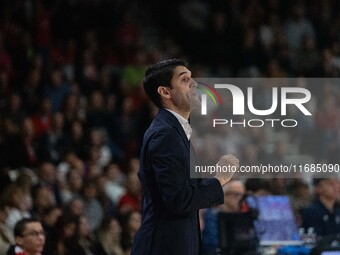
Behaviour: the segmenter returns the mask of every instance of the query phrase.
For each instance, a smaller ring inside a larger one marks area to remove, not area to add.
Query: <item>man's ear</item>
[[[168,87],[163,86],[159,86],[157,90],[157,92],[162,96],[160,97],[165,97],[166,99],[170,99],[171,97],[170,91],[169,91]]]
[[[16,244],[20,246],[21,247],[22,247],[23,241],[23,237],[19,236],[15,237],[15,240]]]

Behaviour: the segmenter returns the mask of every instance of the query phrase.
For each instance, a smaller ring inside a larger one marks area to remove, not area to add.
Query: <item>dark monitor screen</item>
[[[219,241],[222,255],[227,254],[229,255],[256,254],[256,250],[258,245],[258,241],[256,235],[253,224],[253,220],[250,213],[224,213],[222,212],[218,214],[218,225]]]
[[[291,209],[290,201],[288,196],[248,196],[246,200],[249,206],[259,211],[258,217],[254,224],[255,230],[259,239],[261,245],[297,245],[302,243],[299,237],[299,234],[292,208]]]

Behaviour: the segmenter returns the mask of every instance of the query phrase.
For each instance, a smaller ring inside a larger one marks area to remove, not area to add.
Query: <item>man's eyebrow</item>
[[[188,71],[184,71],[180,73],[179,74],[178,76],[182,76],[181,75],[191,73]]]

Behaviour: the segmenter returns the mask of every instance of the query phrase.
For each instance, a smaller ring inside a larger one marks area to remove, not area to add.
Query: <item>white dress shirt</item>
[[[188,120],[183,117],[179,114],[172,110],[165,108],[167,110],[173,114],[178,120],[183,128],[184,131],[189,141],[190,139],[190,137],[192,133],[192,128],[191,128],[189,123]]]

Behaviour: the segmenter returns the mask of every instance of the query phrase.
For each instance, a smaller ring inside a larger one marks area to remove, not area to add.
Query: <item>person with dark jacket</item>
[[[185,62],[177,59],[170,59],[158,63],[147,69],[144,81],[144,90],[151,100],[160,110],[145,134],[140,157],[140,169],[138,173],[142,189],[142,224],[136,235],[132,249],[131,255],[165,255],[169,254],[184,255],[196,255],[200,253],[200,231],[198,209],[219,205],[223,203],[224,199],[222,186],[231,179],[232,173],[217,174],[216,178],[202,179],[190,179],[190,163],[194,163],[194,157],[190,160],[190,142],[191,128],[188,121],[190,114],[190,96],[195,94],[197,83],[193,80]],[[238,159],[231,155],[224,155],[218,164],[230,165],[238,167]]]
[[[314,190],[316,197],[315,201],[307,208],[302,210],[302,226],[307,232],[309,228],[314,228],[315,234],[322,237],[338,234],[340,233],[340,209],[336,204],[337,194],[336,183],[336,179],[326,178],[317,178],[313,180]]]

